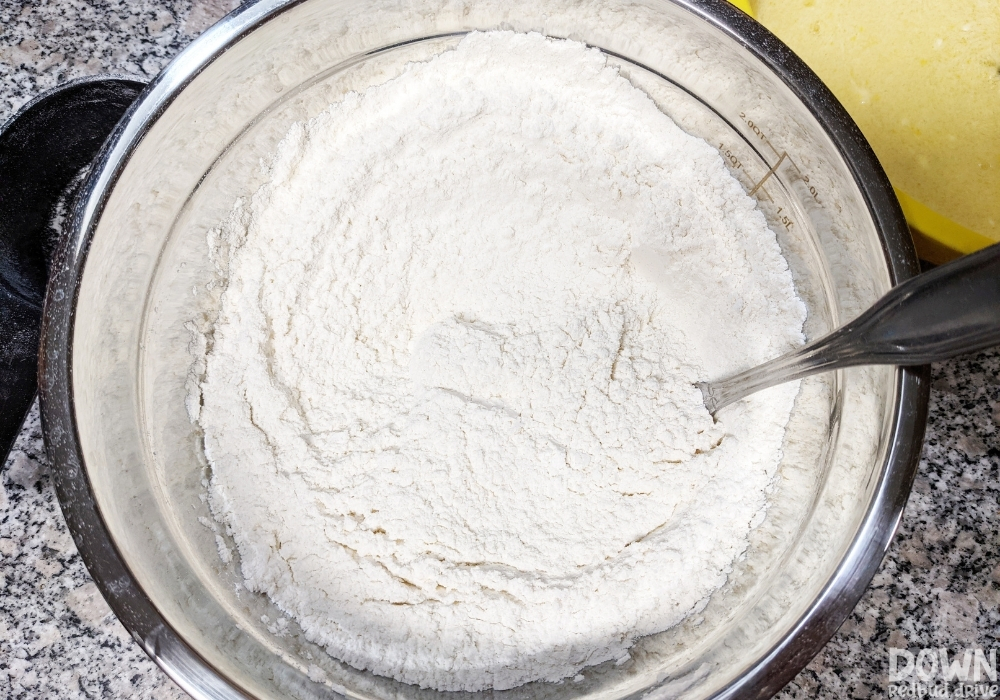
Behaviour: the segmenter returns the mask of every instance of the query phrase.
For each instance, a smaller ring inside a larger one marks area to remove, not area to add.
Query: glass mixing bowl
[[[809,312],[805,333],[812,339],[856,315],[893,285],[918,271],[902,215],[882,171],[854,124],[816,77],[771,34],[721,0],[367,0],[263,0],[235,12],[195,41],[150,85],[112,135],[89,176],[47,294],[40,369],[43,418],[62,506],[81,553],[102,592],[133,637],[178,684],[196,698],[439,698],[443,695],[346,667],[314,645],[263,596],[245,591],[236,561],[222,561],[218,544],[226,540],[205,503],[207,468],[199,433],[184,408],[194,361],[189,323],[210,323],[218,297],[205,239],[239,197],[254,191],[262,177],[260,164],[293,122],[313,116],[346,92],[389,80],[408,61],[425,59],[456,44],[466,31],[503,28],[577,39],[599,48],[686,130],[715,146],[772,224]],[[497,698],[766,697],[780,689],[832,635],[867,586],[898,523],[919,455],[927,398],[927,368],[856,368],[802,381],[768,511],[726,583],[699,612],[674,629],[637,641],[627,662],[587,668],[581,680],[531,684],[489,695]]]

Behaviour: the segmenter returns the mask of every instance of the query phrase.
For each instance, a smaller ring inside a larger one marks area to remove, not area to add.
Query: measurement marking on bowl
[[[794,162],[786,152],[780,154],[777,162],[766,171],[764,175],[758,182],[749,174],[742,160],[721,141],[719,147],[719,152],[728,163],[734,175],[743,174],[749,182],[748,189],[748,195],[757,197],[758,201],[767,201],[776,206],[773,216],[788,230],[795,226],[796,221],[785,212],[785,207],[779,206],[776,200],[764,187],[765,182],[776,172],[783,162],[787,162],[794,167],[800,178],[808,185],[809,179]],[[810,185],[810,193],[815,197],[815,188]]]
[[[734,169],[739,170],[743,170],[743,165],[741,160],[731,151],[726,148],[724,144],[720,142],[719,149],[725,159],[730,162]]]
[[[809,175],[801,169],[788,152],[784,150],[780,151],[774,146],[769,138],[759,125],[752,120],[745,112],[740,112],[740,117],[751,131],[771,150],[778,159],[769,169],[760,181],[747,193],[753,196],[778,169],[785,160],[793,168],[807,187],[810,194],[816,202],[820,203],[817,188],[810,183]]]
[[[748,183],[748,194],[752,196],[755,195],[761,200],[765,199],[770,202],[774,203],[774,199],[767,190],[762,187],[764,179],[757,183],[744,166],[743,161],[730,149],[726,147],[724,143],[720,142],[718,147],[720,153],[729,164],[734,175],[742,174]]]

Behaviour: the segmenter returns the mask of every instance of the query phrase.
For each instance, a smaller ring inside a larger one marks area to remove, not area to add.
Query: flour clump
[[[559,681],[590,665],[622,659],[636,638],[670,628],[703,606],[747,547],[748,532],[762,518],[796,387],[772,388],[724,411],[715,423],[694,383],[748,367],[801,343],[805,313],[775,236],[714,148],[682,131],[595,49],[534,34],[471,33],[456,47],[376,87],[348,95],[309,122],[296,124],[277,148],[268,183],[238,205],[209,241],[225,285],[195,408],[211,467],[210,504],[236,543],[245,581],[297,620],[308,637],[348,664],[405,682],[443,690],[507,689],[533,680]]]

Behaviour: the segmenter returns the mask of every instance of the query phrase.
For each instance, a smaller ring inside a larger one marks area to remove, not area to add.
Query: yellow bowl
[[[806,61],[829,86],[859,125],[888,172],[922,258],[938,264],[1000,241],[1000,106],[1000,57],[995,52],[995,36],[1000,35],[1000,15],[995,4],[978,0],[958,0],[918,5],[905,0],[751,0],[731,0],[732,4],[763,23]]]

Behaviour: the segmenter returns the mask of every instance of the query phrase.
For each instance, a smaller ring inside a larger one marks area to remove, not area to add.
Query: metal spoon
[[[709,411],[714,415],[718,410],[759,390],[821,372],[855,365],[921,365],[1000,345],[1000,243],[917,276],[892,289],[859,317],[815,342],[727,379],[698,383]]]

